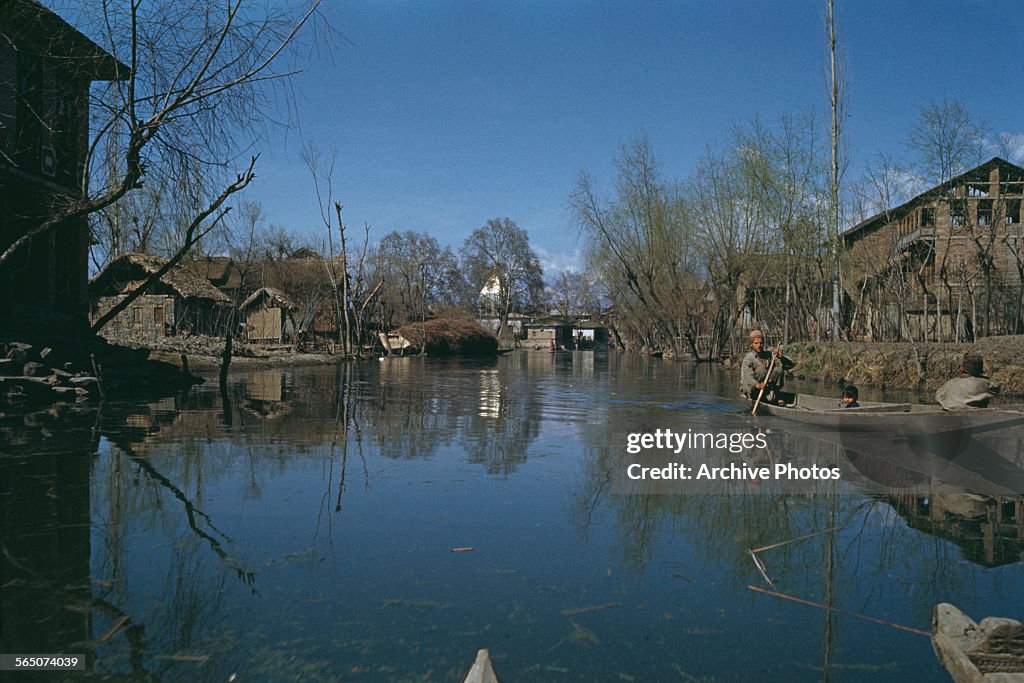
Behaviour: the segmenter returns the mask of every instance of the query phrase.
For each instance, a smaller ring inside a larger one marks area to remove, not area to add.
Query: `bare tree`
[[[496,285],[499,332],[505,329],[510,314],[517,309],[522,310],[534,307],[540,302],[543,289],[543,273],[538,257],[530,246],[527,232],[509,218],[488,220],[486,225],[473,231],[464,243],[461,252],[463,266],[475,291],[480,293],[490,282]]]
[[[836,26],[834,12],[834,0],[827,0],[826,29],[830,58],[830,83],[829,100],[831,116],[831,159],[829,179],[829,213],[830,237],[832,256],[832,338],[837,341],[840,337],[841,315],[840,297],[841,287],[840,252],[842,243],[840,236],[841,217],[840,186],[841,176],[840,145],[845,106],[843,94],[845,90],[837,54]]]
[[[670,349],[678,355],[686,351],[699,356],[698,338],[702,333],[698,311],[705,294],[700,283],[696,232],[688,214],[678,184],[663,180],[658,162],[647,140],[641,137],[622,147],[616,161],[615,198],[603,200],[592,177],[586,172],[581,173],[570,201],[578,228],[588,241],[588,267],[606,282],[612,302],[619,310],[622,322],[643,345],[649,348]]]
[[[281,63],[303,27],[316,12],[320,0],[307,0],[300,6],[257,7],[235,0],[213,5],[200,1],[159,0],[152,2],[133,1],[128,3],[96,2],[81,8],[82,28],[97,37],[97,42],[129,69],[117,80],[93,87],[91,107],[93,136],[88,146],[78,195],[64,197],[51,213],[0,252],[0,269],[18,251],[63,225],[101,213],[143,187],[146,180],[171,191],[160,196],[161,215],[177,215],[178,234],[170,263],[177,263],[211,228],[229,209],[224,202],[252,182],[255,156],[236,173],[240,153],[251,146],[274,118],[275,93],[286,93],[289,70]],[[127,302],[147,291],[145,285],[133,291]],[[124,235],[123,224],[113,232]]]
[[[986,150],[989,127],[957,100],[944,100],[923,106],[906,139],[914,170],[931,185],[940,187],[945,195],[937,197],[936,208],[947,214],[949,227],[945,232],[943,245],[936,245],[934,271],[944,297],[935,296],[935,329],[933,335],[936,340],[941,336],[941,309],[952,312],[956,298],[963,296],[965,289],[973,299],[972,286],[967,271],[977,265],[985,282],[986,299],[983,308],[983,322],[980,329],[972,311],[971,333],[989,334],[990,330],[991,286],[993,275],[990,251],[995,241],[979,235],[973,219],[972,202],[961,187],[954,187],[949,181],[981,163]],[[968,264],[962,249],[955,246],[966,237],[972,244],[977,258],[974,264]],[[920,285],[926,289],[928,284],[923,278]]]
[[[553,309],[558,315],[569,317],[584,315],[594,316],[600,313],[600,298],[598,287],[591,276],[584,272],[565,270],[556,274],[549,284],[550,302]]]
[[[731,148],[726,154],[716,154],[709,150],[700,161],[696,172],[687,187],[687,200],[693,215],[700,216],[700,247],[709,289],[714,293],[712,305],[708,313],[712,346],[720,356],[725,353],[739,319],[748,305],[748,291],[760,289],[765,275],[758,266],[773,244],[773,235],[763,229],[766,222],[760,184],[750,172],[747,159],[754,150]],[[757,311],[750,310],[752,318],[761,319]]]
[[[940,185],[982,162],[989,133],[988,124],[977,118],[960,101],[944,99],[941,103],[933,102],[922,107],[905,141],[915,169],[928,180],[930,185]]]
[[[328,159],[308,141],[303,147],[302,158],[310,172],[323,226],[326,232],[327,255],[323,259],[324,269],[334,297],[339,340],[343,354],[350,356],[362,341],[363,326],[362,321],[366,308],[381,286],[380,282],[368,292],[364,292],[367,256],[369,245],[369,225],[364,226],[364,237],[361,249],[350,263],[346,227],[342,219],[342,204],[334,199],[333,178],[336,154],[332,153]],[[337,243],[334,236],[335,227],[338,232]]]
[[[759,299],[760,318],[781,321],[781,330],[784,344],[793,338],[810,339],[817,331],[816,320],[823,301],[822,283],[830,279],[822,276],[830,271],[830,260],[820,247],[830,239],[820,231],[824,168],[819,148],[817,124],[812,114],[798,116],[782,115],[773,127],[766,126],[756,118],[746,125],[734,127],[732,138],[733,147],[742,151],[737,160],[742,170],[742,177],[753,186],[751,196],[757,203],[763,223],[765,257],[752,265],[753,269],[749,283],[767,294]]]
[[[382,238],[372,258],[374,274],[373,279],[384,283],[381,293],[382,322],[391,327],[414,321],[426,321],[430,316],[432,311],[439,307],[449,307],[455,304],[454,294],[457,289],[459,276],[457,259],[449,247],[442,249],[436,239],[428,234],[410,231],[402,233],[395,231]]]

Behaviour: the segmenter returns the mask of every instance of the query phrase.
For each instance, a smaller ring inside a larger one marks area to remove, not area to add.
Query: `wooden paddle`
[[[779,347],[772,355],[765,378],[752,410],[752,415],[755,415],[764,394],[777,358],[781,357],[781,347]]]

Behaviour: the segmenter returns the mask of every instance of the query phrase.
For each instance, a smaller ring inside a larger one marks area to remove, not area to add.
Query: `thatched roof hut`
[[[90,294],[94,297],[114,296],[131,292],[138,288],[150,276],[160,270],[168,262],[164,258],[146,254],[131,253],[119,256],[110,263],[94,278],[90,281]],[[148,293],[172,293],[184,299],[198,299],[207,300],[212,303],[231,304],[229,297],[215,287],[201,274],[187,265],[179,264],[162,276],[158,287],[150,289]]]
[[[179,264],[166,273],[128,308],[107,324],[111,332],[150,336],[162,336],[167,333],[193,332],[220,335],[232,316],[230,308],[231,300],[194,269],[184,264]],[[90,282],[91,318],[95,320],[136,289],[167,264],[167,259],[145,254],[124,254],[114,259]]]
[[[296,328],[293,312],[298,310],[299,306],[280,290],[269,287],[262,287],[251,294],[239,307],[245,314],[245,334],[248,341],[256,343],[283,343],[291,337]]]
[[[285,293],[278,289],[270,287],[263,287],[253,292],[245,301],[240,304],[240,309],[246,309],[256,305],[263,305],[269,307],[276,307],[291,310],[297,309],[298,305],[291,300]]]

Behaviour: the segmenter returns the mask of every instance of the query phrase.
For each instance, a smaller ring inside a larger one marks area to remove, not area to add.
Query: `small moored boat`
[[[944,602],[935,607],[933,617],[932,644],[938,660],[949,672],[956,683],[983,683],[987,681],[1024,682],[1024,627],[1017,620],[990,617],[976,623],[953,605]]]

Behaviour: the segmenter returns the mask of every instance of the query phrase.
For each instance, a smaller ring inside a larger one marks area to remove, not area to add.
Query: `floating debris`
[[[804,599],[754,586],[748,585],[748,589],[758,592],[788,600],[809,606],[879,624],[921,635],[930,636],[930,633],[922,630],[888,621],[853,612],[832,607]]]
[[[613,608],[620,606],[620,603],[614,602],[612,603],[607,603],[599,605],[564,610],[560,613],[564,616],[576,616],[582,614]]]
[[[443,609],[452,607],[452,603],[431,600],[413,599],[403,599],[389,598],[384,601],[384,607],[423,607]]]

